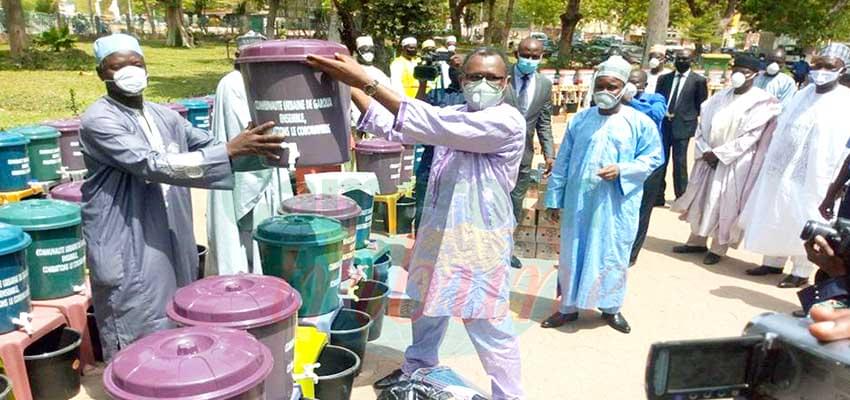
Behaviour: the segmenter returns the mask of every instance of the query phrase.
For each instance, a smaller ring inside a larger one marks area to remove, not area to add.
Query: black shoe
[[[618,331],[626,334],[630,333],[631,329],[628,323],[621,313],[614,314],[602,313],[602,319],[606,321],[609,326]]]
[[[637,260],[630,260],[629,267],[629,268],[633,267],[636,263]]]
[[[388,375],[373,383],[373,388],[379,390],[383,390],[396,385],[408,379],[401,369],[397,369]]]
[[[798,277],[791,275],[787,275],[777,286],[780,288],[798,288],[803,286],[808,283],[808,278]]]
[[[746,274],[752,276],[764,276],[774,274],[782,274],[783,270],[784,269],[780,268],[772,267],[763,265],[759,267],[746,270]]]
[[[703,246],[680,245],[682,246],[676,246],[672,248],[673,253],[682,254],[689,254],[704,253],[708,251],[708,247]]]
[[[793,312],[792,311],[792,316],[798,318],[805,318],[807,317],[807,313],[803,310],[797,310]]]
[[[665,207],[666,205],[666,201],[662,198],[658,199],[656,199],[655,203],[652,205],[655,207]]]
[[[722,256],[716,254],[711,252],[708,252],[704,258],[703,260],[703,264],[706,265],[714,265],[718,263],[722,260]]]
[[[579,313],[573,313],[565,314],[557,312],[551,316],[541,323],[541,328],[557,328],[569,322],[573,322],[579,319]]]
[[[520,269],[522,268],[522,264],[520,260],[517,257],[513,256],[511,258],[511,267],[515,269]]]

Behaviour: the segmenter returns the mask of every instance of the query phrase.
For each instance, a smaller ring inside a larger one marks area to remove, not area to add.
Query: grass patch
[[[105,94],[105,89],[94,70],[94,60],[91,56],[91,42],[81,42],[65,54],[64,64],[60,56],[39,54],[40,62],[51,70],[35,70],[24,64],[15,64],[9,57],[8,45],[0,45],[0,129],[35,123],[72,116],[71,93],[73,89],[77,108],[82,112],[97,99]],[[233,68],[233,61],[227,57],[225,44],[208,41],[193,49],[177,49],[165,47],[162,42],[152,41],[143,43],[149,75],[149,85],[145,92],[146,101],[167,102],[182,98],[199,96],[214,93],[218,81]]]

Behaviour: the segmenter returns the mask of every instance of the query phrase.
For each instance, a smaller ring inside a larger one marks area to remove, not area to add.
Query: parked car
[[[544,45],[544,57],[549,57],[558,52],[558,48],[557,44],[550,39],[546,33],[540,32],[533,32],[529,37],[540,40]]]

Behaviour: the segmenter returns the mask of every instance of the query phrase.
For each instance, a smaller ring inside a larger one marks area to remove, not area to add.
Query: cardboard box
[[[536,226],[537,220],[537,210],[533,208],[526,208],[522,210],[522,211],[519,223],[520,226],[532,227]]]
[[[536,231],[536,242],[539,243],[556,244],[560,243],[560,228],[552,228],[538,227]]]
[[[527,226],[520,226],[516,228],[514,234],[514,238],[516,242],[529,242],[531,243],[536,242],[536,228]]]
[[[559,260],[559,245],[550,244],[542,243],[537,243],[536,249],[536,253],[535,258],[543,260]]]
[[[524,258],[535,258],[536,254],[536,243],[532,242],[522,242],[518,241],[514,243],[514,248],[513,255],[517,257]]]
[[[545,215],[547,213],[543,210],[539,210],[538,213],[536,226],[544,228],[553,228],[560,229],[560,223],[549,220]]]

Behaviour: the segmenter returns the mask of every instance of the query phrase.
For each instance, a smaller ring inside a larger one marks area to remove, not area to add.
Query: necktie
[[[671,94],[671,99],[668,105],[668,116],[673,116],[676,109],[676,105],[678,100],[679,90],[680,85],[681,85],[684,78],[682,74],[678,74],[676,84]]]
[[[520,83],[519,98],[519,102],[521,110],[525,113],[528,107],[527,92],[528,84],[530,79],[530,75],[522,75]]]

